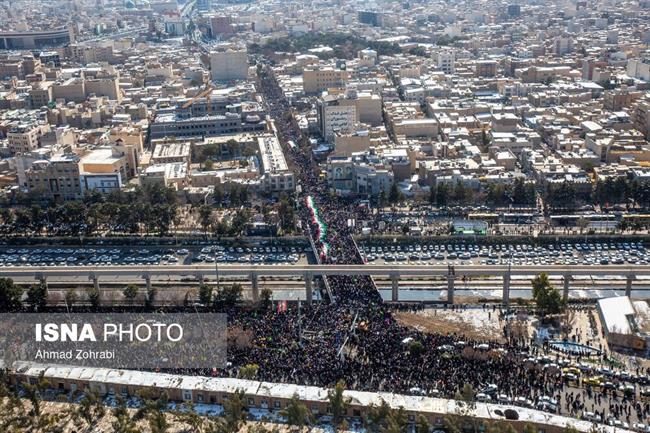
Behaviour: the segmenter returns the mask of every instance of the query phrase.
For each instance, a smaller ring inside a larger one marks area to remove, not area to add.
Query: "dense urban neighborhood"
[[[0,432],[86,433],[267,433],[289,431],[377,433],[498,433],[650,432],[650,3],[646,0],[561,1],[437,0],[0,0],[0,272]],[[176,313],[184,316],[192,339],[150,347],[145,340],[123,342],[99,354],[84,344],[94,336],[90,322],[104,322],[104,332],[119,319],[159,328]],[[80,352],[75,359],[62,349],[72,340]],[[207,356],[223,346],[223,364]],[[44,342],[60,344],[59,351],[44,351]]]

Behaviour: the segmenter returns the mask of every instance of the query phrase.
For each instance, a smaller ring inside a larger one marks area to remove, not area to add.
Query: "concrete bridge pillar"
[[[90,279],[93,283],[94,289],[99,292],[100,290],[99,278],[97,275],[93,274],[92,273],[89,277],[89,281]]]
[[[449,304],[453,304],[454,302],[454,293],[455,275],[452,268],[447,275],[447,303]]]
[[[563,275],[563,300],[567,301],[569,297],[571,274],[568,274],[568,273]]]
[[[391,300],[394,302],[398,302],[399,300],[399,274],[395,273],[393,273],[390,275],[392,286]]]
[[[254,272],[252,273],[251,274],[252,296],[253,302],[258,302],[259,300],[259,293],[258,278],[258,274]]]
[[[151,289],[151,277],[149,274],[145,274],[143,277],[145,280],[147,292],[149,292]]]
[[[197,279],[200,285],[203,285],[205,280],[204,279],[204,275],[202,274],[196,274],[195,276]]]
[[[627,275],[626,280],[626,284],[625,295],[629,297],[631,296],[632,286],[633,281],[635,277],[633,276],[635,275]]]
[[[312,277],[311,273],[305,273],[304,277],[305,283],[306,297],[306,301],[308,305],[311,305],[313,301]]]
[[[511,276],[510,272],[507,272],[503,277],[503,284],[502,303],[507,306],[508,304],[509,306],[510,288]]]

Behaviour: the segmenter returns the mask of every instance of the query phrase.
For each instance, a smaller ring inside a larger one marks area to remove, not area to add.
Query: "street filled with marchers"
[[[332,300],[309,306],[294,307],[281,311],[267,307],[266,312],[231,310],[228,324],[240,334],[229,345],[229,367],[225,374],[235,375],[239,367],[249,364],[259,364],[258,379],[275,382],[292,382],[306,385],[331,386],[342,378],[350,389],[455,397],[467,383],[473,386],[477,399],[504,402],[597,420],[624,423],[645,422],[650,414],[650,406],[636,393],[648,380],[649,371],[638,370],[625,374],[587,366],[578,358],[568,361],[541,348],[531,349],[531,342],[511,339],[508,345],[469,340],[462,335],[453,336],[424,333],[398,323],[391,312],[395,307],[383,303],[370,277],[337,276],[328,278]],[[363,264],[348,227],[348,218],[363,218],[365,210],[355,202],[332,198],[318,180],[316,164],[311,158],[311,152],[299,149],[287,149],[296,168],[302,192],[297,195],[302,211],[302,221],[313,236],[322,263]],[[288,107],[270,71],[262,73],[261,84],[277,127],[284,140],[305,143],[296,125],[287,120]],[[611,390],[601,386],[578,386],[562,377],[560,366],[570,367],[569,362],[581,367],[579,374],[606,374],[615,386]],[[315,221],[306,204],[308,197],[312,199],[320,219]],[[634,384],[635,393],[621,392],[624,384]]]

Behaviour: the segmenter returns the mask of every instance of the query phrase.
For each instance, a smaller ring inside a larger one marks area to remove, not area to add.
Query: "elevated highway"
[[[236,277],[249,279],[252,289],[252,299],[259,300],[258,277],[299,277],[304,279],[307,303],[312,301],[312,279],[317,276],[329,276],[346,275],[390,278],[392,292],[391,301],[399,301],[399,282],[402,277],[441,278],[446,279],[447,291],[447,301],[452,304],[454,300],[455,281],[465,278],[479,279],[501,277],[503,286],[503,304],[509,304],[511,277],[533,277],[542,273],[562,279],[564,299],[568,298],[572,277],[580,276],[626,278],[626,294],[631,294],[633,282],[639,276],[650,277],[650,266],[630,265],[605,265],[589,266],[581,265],[573,266],[557,265],[537,266],[533,265],[519,266],[495,265],[410,265],[406,264],[326,265],[232,265],[197,264],[195,265],[93,266],[70,266],[52,267],[12,266],[1,268],[0,275],[12,278],[31,279],[47,283],[48,278],[75,277],[88,278],[98,289],[101,280],[129,277],[144,279],[148,287],[152,277],[177,276],[194,278],[201,283],[205,278]]]

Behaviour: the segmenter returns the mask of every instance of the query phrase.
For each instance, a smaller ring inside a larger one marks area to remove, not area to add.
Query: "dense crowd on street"
[[[531,355],[527,341],[504,344],[466,339],[463,335],[448,335],[425,333],[399,324],[391,313],[391,307],[384,304],[370,277],[338,276],[328,278],[332,300],[279,312],[271,307],[264,312],[234,310],[230,312],[229,327],[251,336],[238,344],[230,344],[228,350],[229,368],[222,373],[235,376],[240,367],[249,364],[259,364],[258,380],[299,383],[305,385],[332,386],[338,379],[344,379],[348,388],[360,390],[427,394],[453,398],[469,382],[477,393],[496,384],[499,393],[512,397],[523,397],[535,403],[542,396],[556,400],[558,413],[579,415],[579,411],[593,411],[605,419],[612,415],[628,422],[646,419],[650,413],[648,404],[594,389],[582,390],[570,387],[560,376],[541,368],[532,368],[523,360]],[[282,139],[303,144],[296,149],[286,149],[296,170],[301,188],[299,199],[303,204],[307,196],[311,196],[327,226],[328,255],[320,258],[323,262],[333,263],[361,264],[362,260],[352,238],[352,230],[348,226],[348,218],[362,218],[367,210],[353,201],[331,198],[325,186],[319,181],[317,165],[297,127],[287,114],[289,107],[271,76],[267,71],[261,85]],[[302,205],[302,221],[312,233],[317,229]],[[489,350],[481,352],[472,348],[489,345]],[[413,350],[413,342],[419,342],[422,350]],[[316,240],[316,248],[321,249],[320,241]]]

